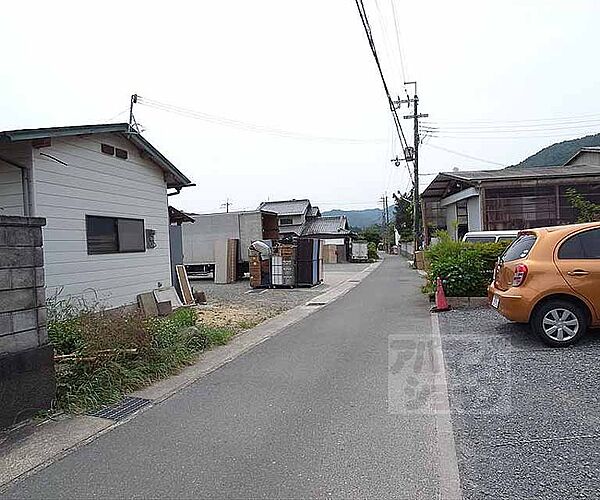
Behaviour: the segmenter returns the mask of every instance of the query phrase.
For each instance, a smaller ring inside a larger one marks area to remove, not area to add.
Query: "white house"
[[[0,132],[0,214],[46,217],[47,224],[43,231],[47,295],[97,297],[107,306],[115,307],[135,302],[137,294],[171,284],[168,196],[179,192],[183,187],[192,185],[189,179],[145,139],[126,124],[107,124],[8,131]]]

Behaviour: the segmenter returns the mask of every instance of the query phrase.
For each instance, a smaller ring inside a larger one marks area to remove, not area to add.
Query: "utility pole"
[[[414,251],[421,249],[422,239],[422,234],[421,212],[419,190],[419,146],[420,142],[419,129],[419,119],[430,116],[427,114],[419,114],[418,109],[419,98],[417,92],[417,81],[411,82],[404,82],[406,85],[414,85],[414,95],[412,99],[407,92],[407,99],[398,99],[395,103],[399,107],[405,103],[410,107],[412,103],[414,106],[414,114],[410,115],[405,115],[403,119],[413,119],[414,136],[413,141],[413,151],[405,152],[405,156],[408,160],[412,156],[414,168],[413,193],[413,221],[414,243]]]
[[[129,132],[135,132],[140,133],[139,126],[136,121],[133,113],[134,103],[135,105],[138,101],[138,96],[137,94],[133,94],[130,99],[129,118]]]
[[[384,248],[388,253],[389,249],[388,235],[389,219],[389,211],[388,198],[387,193],[383,193],[385,194],[379,199],[382,203],[383,212],[382,215],[382,231],[381,231]]]
[[[229,199],[230,198],[227,198],[225,203],[221,204],[221,208],[225,208],[226,209],[226,213],[229,213],[229,208],[232,204]]]

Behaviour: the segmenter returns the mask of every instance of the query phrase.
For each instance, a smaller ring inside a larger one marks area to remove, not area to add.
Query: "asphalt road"
[[[431,327],[427,304],[419,290],[421,281],[401,257],[391,257],[348,294],[180,392],[5,492],[7,497],[50,498],[128,497],[133,498],[179,497],[222,498],[437,498],[440,491],[438,450],[435,419],[424,411],[407,412],[397,405],[398,393],[407,387],[394,359],[399,344],[405,354],[420,347],[406,339],[430,334]],[[390,363],[397,367],[390,378]]]

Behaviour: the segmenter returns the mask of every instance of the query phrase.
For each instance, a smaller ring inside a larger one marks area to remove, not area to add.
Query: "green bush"
[[[508,242],[490,243],[467,243],[460,241],[453,241],[446,232],[438,233],[439,242],[425,251],[425,257],[428,263],[428,282],[423,291],[430,293],[435,291],[437,277],[442,277],[445,293],[449,296],[486,296],[487,288],[491,282],[496,261],[506,248]]]
[[[377,244],[373,242],[369,242],[367,246],[368,254],[368,259],[372,260],[376,260],[380,258],[379,257],[377,250]]]

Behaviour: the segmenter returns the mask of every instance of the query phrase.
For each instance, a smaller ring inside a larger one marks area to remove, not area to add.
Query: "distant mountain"
[[[530,156],[515,166],[522,167],[549,166],[557,166],[562,165],[566,162],[580,149],[586,147],[600,146],[600,134],[595,134],[576,139],[559,142],[551,145]]]
[[[342,210],[336,209],[322,212],[322,216],[346,216],[349,224],[352,228],[359,229],[368,227],[374,224],[380,224],[382,220],[383,209],[374,208],[373,209],[353,210]],[[390,220],[393,220],[394,214],[394,208],[392,205],[389,209]]]

